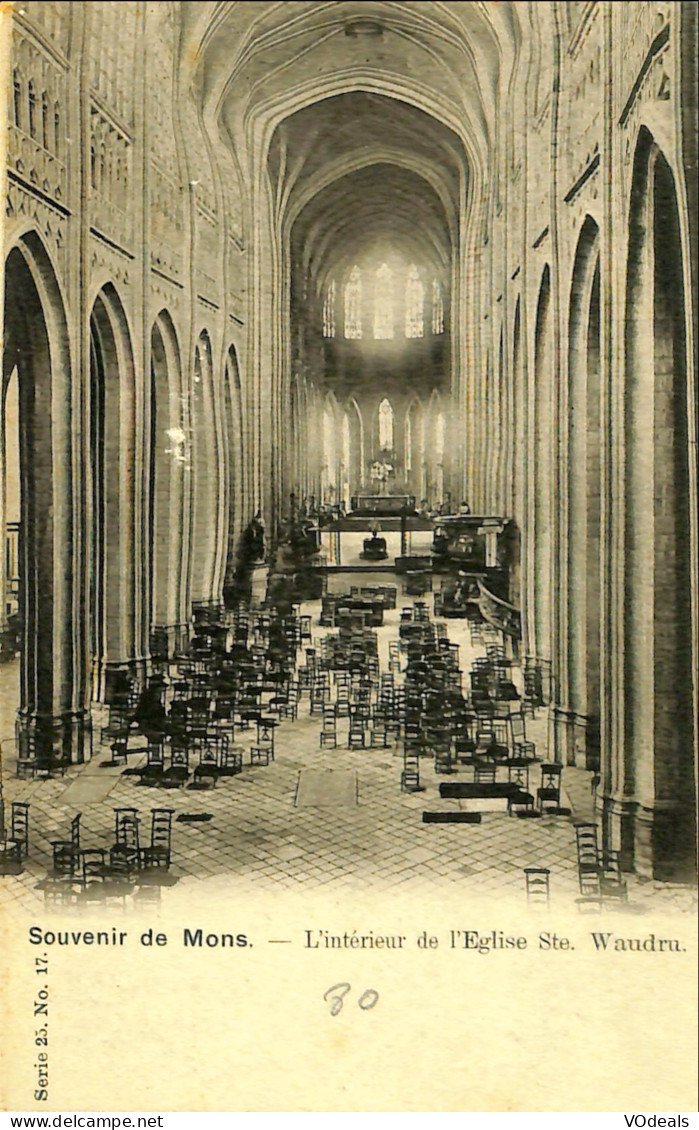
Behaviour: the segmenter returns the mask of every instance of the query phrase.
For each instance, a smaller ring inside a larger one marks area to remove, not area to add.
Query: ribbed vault
[[[250,290],[256,296],[251,333],[260,380],[283,391],[301,371],[313,383],[327,387],[335,368],[319,343],[322,306],[329,279],[345,279],[353,261],[400,258],[418,266],[426,292],[438,278],[445,299],[450,330],[431,348],[410,344],[401,330],[404,363],[396,360],[394,381],[411,368],[423,375],[425,397],[437,386],[458,396],[478,332],[476,302],[469,268],[483,252],[491,183],[501,145],[502,110],[518,74],[522,44],[529,42],[530,5],[519,3],[340,0],[288,0],[284,3],[184,3],[180,63],[183,80],[191,87],[212,143],[228,148],[251,203]],[[344,360],[338,369],[358,375],[368,352],[362,347],[362,364]],[[366,371],[364,385],[386,375]]]
[[[446,285],[449,280],[451,244],[449,226],[441,202],[427,182],[411,171],[388,164],[375,164],[341,178],[317,194],[300,215],[292,228],[292,262],[311,277],[317,294],[321,293],[329,275],[343,275],[354,261],[373,253],[384,258],[399,248],[404,256],[421,264]]]

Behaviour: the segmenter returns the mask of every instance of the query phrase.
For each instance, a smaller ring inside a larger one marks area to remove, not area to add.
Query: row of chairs
[[[39,884],[46,900],[73,903],[103,902],[112,899],[124,900],[139,887],[151,888],[166,881],[158,876],[170,869],[172,854],[172,819],[174,810],[169,808],[155,808],[151,810],[149,836],[147,844],[141,844],[139,810],[132,807],[119,807],[114,810],[114,838],[110,847],[85,847],[82,842],[80,812],[71,820],[69,838],[52,841],[52,868]]]

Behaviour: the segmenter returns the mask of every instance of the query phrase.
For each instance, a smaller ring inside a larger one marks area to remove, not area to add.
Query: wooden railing
[[[479,595],[479,606],[484,619],[504,633],[516,639],[521,639],[521,612],[508,602],[496,596],[485,587],[483,582],[479,577],[478,581]]]

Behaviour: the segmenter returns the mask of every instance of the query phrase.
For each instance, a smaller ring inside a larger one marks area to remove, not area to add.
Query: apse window
[[[379,446],[382,451],[390,451],[393,447],[393,428],[394,414],[390,403],[388,399],[384,398],[379,406]]]
[[[437,335],[444,333],[444,307],[442,291],[439,281],[435,278],[432,284],[432,334]]]
[[[362,301],[362,281],[360,268],[356,264],[351,272],[344,291],[345,335],[345,339],[360,339],[362,335],[361,309]]]
[[[335,337],[336,329],[335,303],[336,297],[336,285],[334,280],[330,280],[323,308],[323,335],[326,339]]]
[[[374,338],[378,340],[389,340],[394,338],[394,293],[393,272],[387,264],[383,263],[376,272],[375,277],[374,304]]]
[[[424,300],[424,290],[417,267],[413,264],[409,268],[406,280],[405,311],[405,338],[422,338],[424,333],[424,318],[423,314]]]

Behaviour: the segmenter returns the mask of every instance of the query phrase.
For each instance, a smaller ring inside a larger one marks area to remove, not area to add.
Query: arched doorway
[[[219,474],[219,455],[215,414],[211,341],[205,330],[200,336],[195,348],[192,397],[192,509],[190,565],[190,597],[192,601],[210,601],[213,596],[213,589],[218,528]]]
[[[356,400],[352,397],[346,407],[346,413],[349,429],[349,455],[350,455],[348,476],[350,495],[360,492],[364,487],[365,461],[364,428],[362,416]]]
[[[134,499],[134,364],[129,333],[122,305],[114,287],[110,283],[101,290],[94,302],[90,319],[90,423],[91,475],[93,500],[92,513],[90,617],[94,671],[94,694],[98,699],[104,696],[111,673],[133,661],[135,636],[134,564],[135,560]]]
[[[184,605],[182,560],[183,552],[183,534],[184,474],[187,457],[186,435],[183,428],[180,353],[175,329],[168,312],[161,311],[151,329],[150,498],[151,652],[157,655],[171,655],[180,644],[187,615]]]
[[[533,564],[534,574],[534,640],[536,654],[542,658],[551,658],[551,567],[552,563],[551,496],[552,469],[551,460],[553,365],[553,345],[550,268],[547,264],[543,272],[538,297],[535,328],[534,379],[534,430],[533,443],[534,459],[533,478],[534,524]]]
[[[333,396],[326,396],[322,411],[322,458],[320,482],[320,501],[322,505],[333,506],[338,501],[340,470],[340,453],[341,445],[338,441],[338,420],[337,405]]]
[[[524,360],[525,352],[522,343],[521,299],[517,297],[512,334],[512,410],[511,467],[512,483],[511,487],[513,528],[510,543],[511,551],[510,600],[518,607],[522,607],[522,583],[521,532],[523,527],[526,490],[527,410],[527,393],[524,372]]]
[[[3,401],[4,407],[2,520],[0,526],[4,531],[8,515],[5,508],[14,464],[19,497],[14,500],[18,516],[15,588],[20,626],[20,700],[18,718],[19,747],[26,754],[31,740],[34,755],[51,755],[83,760],[88,682],[82,620],[73,634],[74,593],[79,593],[83,574],[72,534],[73,497],[71,413],[71,360],[67,325],[60,291],[50,259],[38,236],[30,231],[10,252],[6,260],[3,349]],[[55,476],[55,451],[61,451],[61,476]],[[19,442],[19,453],[8,459],[8,447]],[[7,593],[7,556],[3,553],[4,588]],[[13,400],[17,409],[11,422]]]
[[[405,464],[405,475],[408,491],[414,495],[419,504],[425,499],[425,463],[424,440],[424,427],[422,407],[418,399],[414,398],[407,409],[405,419],[404,458]]]
[[[624,665],[625,708],[623,761],[604,767],[608,809],[621,813],[621,847],[636,869],[663,880],[695,874],[695,803],[694,754],[696,738],[692,701],[696,657],[692,655],[691,527],[696,520],[690,504],[687,361],[683,258],[677,197],[672,169],[646,128],[641,128],[635,154],[629,212],[625,352],[625,580]]]
[[[351,469],[352,451],[351,432],[349,415],[346,410],[342,415],[341,438],[341,470],[340,493],[340,502],[349,510],[351,487],[350,481]]]
[[[600,285],[599,234],[597,224],[588,216],[579,237],[571,285],[569,315],[568,514],[568,615],[568,701],[573,738],[568,744],[568,760],[596,769],[599,764],[600,696]]]
[[[0,491],[4,521],[4,567],[0,574],[2,578],[2,611],[0,622],[3,632],[3,653],[9,656],[14,653],[19,620],[20,555],[19,547],[21,507],[19,374],[15,365],[3,382],[1,407],[2,421],[0,432],[2,440],[2,449],[0,455]]]
[[[231,345],[226,356],[224,388],[224,402],[227,457],[227,508],[228,522],[226,566],[224,580],[224,600],[233,600],[237,590],[235,581],[237,561],[237,549],[244,525],[244,504],[247,493],[246,484],[244,480],[245,466],[243,451],[243,436],[240,374],[235,346]],[[292,388],[292,418],[295,424],[298,410],[294,394],[295,384]]]

